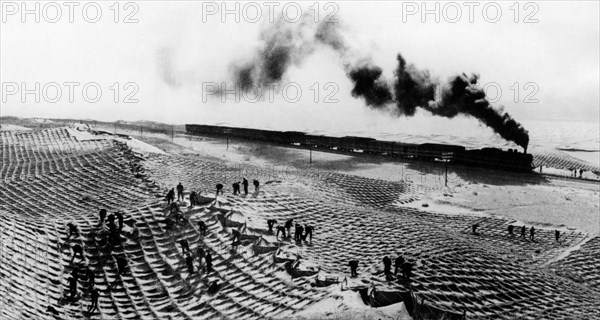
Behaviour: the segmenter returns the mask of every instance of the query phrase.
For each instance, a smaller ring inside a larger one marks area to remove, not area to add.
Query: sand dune
[[[276,246],[291,245],[296,255],[320,266],[320,273],[336,275],[342,279],[349,276],[348,260],[360,260],[358,282],[401,291],[409,290],[429,306],[466,315],[470,319],[484,318],[509,319],[516,315],[528,319],[600,319],[600,292],[598,235],[575,229],[564,229],[560,244],[554,241],[554,226],[538,229],[535,242],[506,233],[507,226],[518,221],[480,211],[446,213],[416,208],[440,191],[435,185],[385,180],[343,172],[309,171],[293,176],[272,171],[269,184],[262,180],[260,192],[242,196],[230,194],[230,184],[240,177],[240,167],[231,161],[204,157],[183,146],[173,146],[174,154],[159,153],[142,148],[134,152],[131,145],[119,139],[79,139],[66,128],[26,131],[1,131],[2,150],[0,218],[3,224],[0,272],[0,319],[55,319],[46,309],[49,305],[57,310],[60,318],[123,319],[285,319],[323,312],[351,310],[359,297],[337,285],[323,288],[313,286],[313,277],[290,278],[283,263],[274,263],[272,252],[254,254],[251,240],[259,237]],[[217,196],[220,206],[187,207],[189,199],[182,203],[186,221],[167,231],[163,188],[174,188],[179,181],[189,190],[200,190],[205,195],[213,195],[216,183],[225,183],[226,194]],[[86,276],[79,278],[77,299],[67,299],[69,277],[72,271],[70,246],[75,244],[84,246],[84,260],[75,259],[75,265],[88,266],[94,271],[100,295],[98,312],[88,315],[90,284]],[[126,225],[122,234],[122,242],[110,252],[102,246],[104,229],[98,222],[99,208],[123,212]],[[266,219],[276,219],[279,225],[292,218],[296,222],[315,226],[314,240],[297,242],[268,233]],[[381,260],[386,255],[393,259],[399,253],[416,264],[412,281],[385,282]],[[237,222],[246,225],[242,242],[236,251],[231,251],[232,227],[222,224],[219,215],[230,210],[239,213]],[[213,257],[213,272],[198,272],[199,261],[195,252],[200,246]],[[194,261],[194,274],[188,272],[180,241],[188,241]],[[80,235],[65,242],[69,221],[78,225]],[[406,316],[405,309],[394,307],[380,317]],[[116,257],[127,258],[126,272],[119,274]],[[209,288],[215,279],[222,285],[216,295],[208,294]],[[200,234],[198,221],[204,221],[208,229],[206,236]],[[479,222],[478,234],[472,234],[469,227]],[[129,232],[134,225],[140,233],[135,239]]]

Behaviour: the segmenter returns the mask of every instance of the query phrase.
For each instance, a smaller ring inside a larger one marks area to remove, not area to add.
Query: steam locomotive
[[[350,153],[359,153],[379,155],[397,158],[411,159],[429,161],[446,161],[463,165],[515,171],[532,171],[533,155],[519,152],[515,149],[503,150],[495,148],[488,148],[468,150],[463,146],[458,145],[430,143],[416,144],[377,140],[373,138],[349,136],[341,137],[336,137],[320,135],[313,135],[295,131],[278,131],[206,125],[186,124],[186,133],[196,135],[225,137],[245,139],[292,146]]]

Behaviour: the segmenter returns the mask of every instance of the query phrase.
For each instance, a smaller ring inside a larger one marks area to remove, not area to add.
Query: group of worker
[[[234,195],[238,194],[242,194],[241,193],[240,183],[243,187],[244,193],[246,195],[249,193],[248,190],[249,183],[247,179],[243,178],[242,182],[236,182],[232,184],[233,193]],[[253,184],[255,188],[255,193],[259,193],[260,183],[258,180],[254,179]]]
[[[166,210],[167,216],[164,221],[165,223],[165,228],[168,232],[174,229],[174,227],[181,224],[181,222],[187,223],[189,221],[185,217],[178,203],[174,202],[167,206]]]
[[[184,187],[180,181],[176,187],[169,190],[166,195],[165,199],[168,205],[175,201],[175,189],[177,193],[177,201],[184,201]],[[233,195],[242,194],[241,187],[243,185],[243,191],[246,196],[249,192],[248,189],[249,185],[249,181],[244,177],[241,182],[239,181],[232,184]],[[196,197],[199,193],[195,191],[190,191],[190,205],[195,207],[196,203]],[[215,185],[216,191],[216,196],[224,194],[224,186],[221,182]],[[254,178],[253,183],[255,189],[255,193],[258,193],[260,189],[260,182]]]
[[[535,241],[535,233],[536,229],[533,225],[529,230],[529,240],[533,242]],[[526,239],[527,239],[526,232],[527,234],[527,229],[525,225],[523,225],[520,229],[520,237]],[[560,238],[561,234],[559,230],[555,230],[555,241],[560,244]],[[514,230],[515,226],[513,225],[509,225],[508,228],[508,233],[510,236],[514,236]],[[477,234],[477,228],[479,227],[479,223],[476,223],[471,226],[472,232],[473,234]]]
[[[124,226],[124,217],[122,213],[118,212],[107,215],[107,209],[101,209],[99,212],[99,225],[102,231],[97,234],[104,236],[98,243],[101,250],[108,251],[108,256],[104,261],[111,257],[115,260],[119,274],[122,275],[126,273],[128,263],[125,255],[113,255],[113,251],[114,247],[121,244],[121,236]],[[70,263],[72,266],[71,275],[68,280],[69,294],[71,300],[75,300],[77,296],[77,291],[78,282],[82,276],[88,279],[88,289],[91,299],[91,303],[88,309],[88,313],[91,314],[98,309],[98,299],[100,295],[100,291],[95,286],[95,274],[88,264],[82,265],[72,264],[77,257],[80,262],[85,261],[83,246],[78,242],[71,246],[72,252]],[[73,222],[67,223],[68,231],[66,242],[70,242],[71,237],[78,238],[80,235],[78,228]],[[139,238],[139,232],[135,224],[131,231],[127,233],[130,238],[136,240]]]
[[[308,240],[312,242],[314,227],[307,224],[303,226],[297,222],[295,225],[294,237],[294,241],[299,242]],[[292,226],[294,226],[293,219],[288,219],[284,225],[280,225],[276,227],[276,236],[278,239],[280,234],[282,235],[282,239],[291,238],[292,233],[291,230]],[[267,220],[268,230],[271,233],[273,233],[273,227],[277,224],[277,220],[273,219]]]
[[[196,258],[198,261],[197,271],[208,274],[213,271],[213,258],[211,254],[201,246],[198,246],[195,256],[191,253],[189,242],[185,239],[179,240],[179,243],[185,260],[185,264],[188,272],[191,276],[195,273],[194,262]],[[184,194],[185,189],[180,181],[176,188],[171,189],[167,195],[166,200],[168,205],[166,209],[167,217],[165,220],[167,231],[173,230],[173,228],[182,222],[187,223],[188,221],[181,210],[179,203],[174,201],[175,191],[177,189],[177,201],[182,201],[185,199]],[[198,228],[199,232],[202,237],[206,236],[207,230],[207,224],[201,219],[198,223]],[[199,194],[194,191],[190,192],[190,205],[193,206],[197,205],[195,197]],[[223,184],[216,184],[217,194],[223,194]]]
[[[410,280],[414,264],[406,260],[400,253],[394,262],[394,270],[393,274],[391,270],[392,264],[392,260],[386,255],[382,260],[384,267],[384,274],[387,281],[391,281],[397,279],[399,270],[401,272],[401,276],[403,279]],[[357,277],[358,273],[357,271],[359,264],[359,260],[350,260],[349,263],[351,273],[351,277]]]
[[[573,174],[570,176],[576,178],[579,172],[579,178],[583,178],[583,173],[587,170],[581,169],[576,169],[570,168],[569,171]],[[540,166],[539,168],[539,172],[542,173],[543,171],[543,166]]]
[[[184,199],[184,188],[180,181],[179,183],[176,187],[176,188],[173,188],[167,192],[166,198],[167,204],[168,205],[175,201],[175,189],[177,190],[177,201],[183,201]]]
[[[573,177],[577,177],[577,173],[579,172],[579,178],[583,178],[583,174],[585,170],[581,169],[578,170],[576,169],[571,170],[573,171]]]
[[[198,246],[195,257],[198,259],[198,271],[208,274],[213,270],[212,256],[208,250],[205,250],[202,246]],[[185,239],[180,240],[180,244],[182,251],[182,255],[185,255],[185,259],[187,270],[191,277],[194,273],[194,257],[190,251],[189,242]]]

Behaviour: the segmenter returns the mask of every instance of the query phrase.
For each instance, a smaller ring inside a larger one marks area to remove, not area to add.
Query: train
[[[430,143],[417,144],[392,141],[384,141],[366,137],[350,136],[338,137],[322,135],[315,135],[297,131],[280,131],[194,124],[185,124],[186,133],[193,135],[212,136],[226,138],[234,138],[258,141],[275,144],[330,151],[349,153],[359,153],[385,156],[393,158],[410,159],[426,161],[443,161],[462,165],[482,167],[493,169],[528,172],[532,170],[533,157],[529,154],[513,149],[504,150],[496,148],[468,149],[464,146],[448,144]]]

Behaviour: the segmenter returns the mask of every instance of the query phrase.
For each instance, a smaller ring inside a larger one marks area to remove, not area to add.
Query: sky
[[[335,23],[352,51],[354,60],[367,60],[381,67],[386,78],[392,80],[398,52],[417,68],[428,70],[442,85],[452,76],[463,73],[480,75],[480,84],[486,87],[489,100],[519,121],[547,120],[600,122],[600,63],[599,2],[595,1],[491,2],[429,2],[423,8],[420,1],[358,2],[281,2],[273,9],[270,2],[236,2],[228,2],[223,9],[221,2],[169,1],[81,2],[72,8],[62,2],[28,2],[24,9],[20,2],[2,1],[2,22],[0,26],[0,74],[2,86],[1,114],[25,117],[46,117],[109,120],[150,120],[171,123],[216,123],[290,130],[333,130],[337,131],[406,130],[425,127],[435,131],[444,126],[478,129],[481,125],[473,118],[439,119],[421,110],[412,118],[400,117],[366,107],[363,101],[351,96],[352,85],[337,54],[326,47],[318,47],[301,61],[295,61],[285,73],[278,89],[259,101],[243,96],[237,102],[232,95],[220,96],[213,93],[212,85],[233,84],[232,67],[252,60],[261,44],[261,30],[272,28],[278,20],[293,28],[296,19]]]

